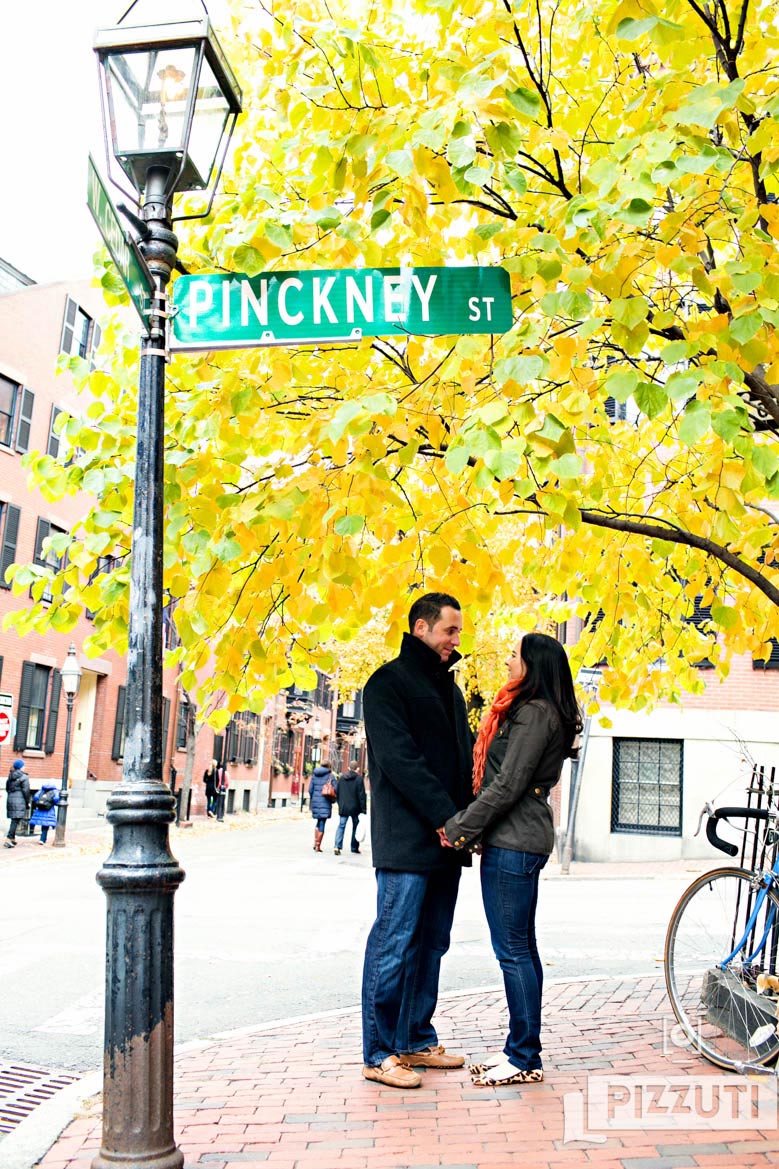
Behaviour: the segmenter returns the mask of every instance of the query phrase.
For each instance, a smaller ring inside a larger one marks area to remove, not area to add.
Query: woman
[[[56,828],[57,820],[57,807],[60,802],[60,792],[59,785],[54,781],[43,781],[40,791],[33,798],[33,811],[30,820],[30,827],[40,826],[41,830],[40,837],[40,845],[46,845],[49,828]]]
[[[509,1011],[509,1033],[502,1053],[471,1069],[472,1078],[479,1087],[543,1081],[540,1035],[543,973],[536,944],[535,923],[539,876],[554,846],[553,819],[547,796],[558,781],[565,757],[575,757],[575,740],[582,726],[569,664],[563,647],[551,636],[530,632],[518,642],[507,662],[509,677],[482,723],[474,750],[474,792],[478,798],[439,829],[442,844],[462,848],[482,843],[481,876],[482,894],[494,951],[502,969]]]
[[[205,789],[206,805],[206,812],[208,818],[215,818],[216,790],[218,764],[216,759],[212,759],[209,767],[204,772],[203,780]]]
[[[313,847],[314,851],[321,852],[321,846],[327,821],[332,816],[332,806],[336,797],[337,787],[334,775],[327,765],[318,765],[313,771],[309,786],[309,796],[311,813],[316,822]],[[326,794],[329,786],[332,790],[332,795]]]
[[[16,846],[16,831],[25,818],[29,809],[31,800],[29,778],[24,768],[24,761],[18,758],[13,764],[6,782],[6,792],[7,796],[6,815],[9,820],[9,825],[5,847],[12,848]]]

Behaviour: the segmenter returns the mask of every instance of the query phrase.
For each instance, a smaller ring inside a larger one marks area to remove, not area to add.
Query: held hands
[[[454,847],[449,841],[446,836],[444,827],[440,827],[437,831],[442,847],[448,848],[452,848]]]

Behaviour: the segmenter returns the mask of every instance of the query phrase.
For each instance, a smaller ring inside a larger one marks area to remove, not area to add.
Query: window
[[[30,445],[30,435],[34,398],[33,392],[0,374],[0,444],[14,447],[21,453],[27,453]]]
[[[0,587],[8,589],[12,586],[5,579],[6,569],[15,562],[19,525],[20,509],[12,504],[0,502]]]
[[[716,632],[711,623],[711,607],[702,605],[702,594],[695,597],[692,611],[684,620],[695,626],[701,634],[716,644]],[[715,666],[707,656],[692,662],[697,669],[711,669]]]
[[[67,297],[66,302],[60,349],[62,353],[78,357],[91,361],[99,345],[101,333],[100,327],[94,321],[72,298]]]
[[[779,639],[771,638],[769,641],[770,650],[767,656],[753,659],[753,669],[779,669]]]
[[[613,780],[611,825],[612,831],[656,835],[681,835],[683,759],[683,741],[673,740],[614,738],[613,743]]]
[[[60,671],[30,662],[23,663],[16,733],[14,747],[16,751],[33,750],[44,750],[48,755],[54,751],[60,698]]]
[[[193,728],[194,720],[195,708],[193,704],[186,700],[182,699],[179,704],[178,713],[176,737],[176,749],[181,750],[186,749],[187,745],[187,739]]]
[[[165,649],[172,650],[177,648],[180,642],[175,625],[174,610],[175,606],[173,602],[164,606],[162,614],[163,626],[163,645]]]
[[[38,518],[34,554],[34,563],[40,567],[53,569],[55,572],[61,569],[65,563],[65,556],[57,554],[50,548],[44,552],[43,546],[44,542],[48,537],[60,534],[66,534],[64,529],[60,528],[46,520]],[[41,596],[41,600],[48,602],[52,601],[52,593],[47,584]]]

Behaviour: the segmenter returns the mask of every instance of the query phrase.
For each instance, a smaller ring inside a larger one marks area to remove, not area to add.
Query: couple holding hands
[[[573,757],[582,722],[563,645],[545,634],[529,633],[519,640],[507,661],[508,679],[484,717],[474,746],[464,699],[453,674],[462,625],[460,602],[447,593],[424,594],[412,605],[399,656],[377,669],[364,688],[364,714],[372,798],[371,839],[377,882],[377,916],[367,941],[362,988],[364,1078],[396,1088],[415,1088],[422,1082],[417,1068],[459,1068],[465,1057],[447,1052],[439,1042],[431,1020],[437,1003],[440,962],[447,951],[462,867],[472,864],[472,852],[481,849],[481,889],[494,952],[503,971],[510,1027],[503,1050],[470,1070],[475,1085],[487,1087],[543,1081],[540,1038],[543,974],[534,935],[539,876],[555,843],[549,791],[558,782],[565,757]]]

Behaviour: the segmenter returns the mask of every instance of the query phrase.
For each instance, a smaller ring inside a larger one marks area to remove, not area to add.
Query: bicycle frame
[[[765,873],[761,879],[761,887],[757,895],[754,906],[748,920],[743,934],[740,940],[729,956],[721,962],[719,967],[723,972],[744,947],[750,934],[756,923],[761,909],[766,899],[767,891],[774,883],[775,878],[779,875],[775,866],[770,873]],[[762,951],[773,927],[776,915],[776,908],[772,903],[766,922],[765,929],[759,943],[753,952],[745,960],[745,965],[750,965]]]

